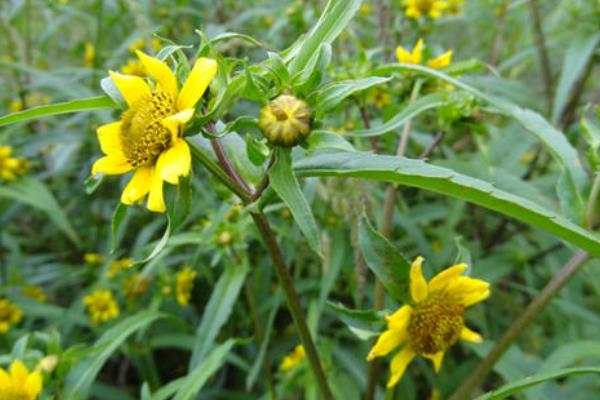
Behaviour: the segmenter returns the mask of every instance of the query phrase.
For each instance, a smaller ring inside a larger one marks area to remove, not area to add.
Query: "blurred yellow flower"
[[[132,258],[126,257],[128,258],[123,258],[115,261],[111,264],[107,272],[107,277],[111,278],[115,277],[119,272],[130,267],[134,264],[134,262]]]
[[[367,16],[371,15],[372,11],[370,6],[366,3],[364,3],[360,6],[359,10],[359,14],[363,16]]]
[[[87,264],[94,265],[99,265],[103,264],[105,260],[104,256],[101,255],[96,253],[85,253],[84,256],[84,260]]]
[[[405,14],[407,17],[417,19],[423,16],[427,16],[433,19],[441,17],[442,13],[448,6],[447,1],[435,0],[404,0],[403,3],[405,7]]]
[[[121,197],[122,202],[129,205],[142,200],[148,194],[147,208],[152,211],[163,213],[166,209],[163,196],[163,181],[177,185],[180,176],[188,176],[191,166],[191,154],[187,143],[182,136],[185,124],[192,118],[197,103],[204,93],[217,70],[217,63],[212,59],[200,58],[196,61],[183,87],[178,91],[176,77],[166,63],[138,51],[137,54],[150,77],[154,78],[156,84],[153,90],[142,77],[121,74],[110,71],[110,76],[125,99],[129,108],[122,115],[122,120],[101,126],[97,131],[101,149],[106,156],[96,161],[92,169],[93,176],[99,173],[118,175],[133,171],[134,175],[125,188]]]
[[[462,13],[464,9],[464,0],[447,0],[448,4],[448,7],[446,11],[448,15],[458,15]]]
[[[144,49],[146,44],[145,40],[142,38],[140,38],[132,43],[129,47],[130,52],[134,52],[139,51]]]
[[[274,21],[274,17],[270,15],[266,16],[264,18],[265,25],[268,27],[271,27],[273,25]]]
[[[47,297],[40,286],[28,285],[30,286],[25,286],[21,288],[21,293],[25,296],[31,298],[40,302],[45,302],[47,299]]]
[[[94,65],[95,58],[96,54],[94,45],[90,42],[86,42],[85,44],[84,55],[84,65],[89,68],[93,67]]]
[[[191,292],[193,288],[194,282],[195,277],[197,276],[197,272],[192,270],[190,267],[185,267],[182,271],[178,272],[176,278],[176,295],[178,303],[182,306],[187,306],[191,297]]]
[[[411,53],[399,45],[396,50],[397,59],[399,63],[422,65],[423,61],[423,50],[425,46],[424,40],[420,38],[417,42]],[[426,65],[431,68],[436,69],[443,68],[451,64],[452,56],[453,52],[450,50],[437,57],[427,61]]]
[[[11,325],[16,324],[22,319],[23,314],[20,308],[16,305],[11,302],[7,299],[0,299],[0,333],[5,333],[9,330]]]
[[[29,162],[25,159],[18,158],[12,157],[12,147],[8,146],[0,146],[0,180],[13,180],[18,176],[26,173],[29,168]]]
[[[150,278],[141,276],[141,273],[136,273],[131,276],[125,279],[123,283],[123,293],[127,298],[132,300],[136,298],[140,297],[145,294],[149,286],[150,282]]]
[[[370,101],[379,109],[381,109],[385,107],[391,103],[391,97],[388,93],[381,91],[375,91],[371,96]]]
[[[297,345],[291,353],[285,356],[279,368],[283,371],[288,371],[294,368],[300,364],[305,358],[305,351],[303,345]]]
[[[58,364],[60,360],[58,355],[48,355],[41,359],[38,363],[35,369],[38,371],[42,371],[48,373],[48,374],[52,373]]]
[[[130,75],[134,76],[145,77],[146,75],[146,70],[143,64],[139,60],[129,59],[126,64],[121,67],[120,72],[126,75]]]
[[[232,237],[231,233],[227,231],[223,231],[223,232],[219,234],[218,239],[218,244],[224,246],[228,244],[232,241]]]
[[[413,261],[410,272],[410,291],[413,304],[403,306],[387,318],[387,330],[382,333],[368,355],[367,360],[372,361],[375,357],[385,356],[398,347],[403,346],[392,359],[390,369],[391,373],[387,386],[392,388],[400,380],[407,366],[417,354],[432,360],[436,373],[440,369],[445,351],[460,339],[466,341],[477,343],[483,342],[481,336],[465,326],[465,308],[484,300],[490,295],[490,285],[485,281],[461,275],[467,268],[467,264],[457,264],[440,272],[427,283],[422,274],[423,257],[419,256]]]
[[[162,44],[160,39],[156,37],[153,37],[151,40],[151,48],[156,52],[160,51],[162,48]]]
[[[0,399],[5,400],[36,400],[42,388],[42,375],[38,370],[30,373],[26,366],[19,360],[12,361],[9,372],[0,367]]]
[[[83,302],[87,306],[90,317],[95,324],[102,323],[114,318],[118,317],[119,313],[118,305],[112,295],[111,291],[107,290],[96,290],[83,298]]]
[[[17,112],[22,111],[24,107],[23,102],[21,99],[15,98],[9,104],[9,110],[14,113],[15,112]]]

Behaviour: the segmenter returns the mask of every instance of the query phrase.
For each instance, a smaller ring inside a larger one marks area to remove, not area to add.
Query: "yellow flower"
[[[107,272],[107,277],[111,278],[115,277],[119,272],[132,266],[134,262],[132,258],[123,258],[113,262],[110,266]]]
[[[388,93],[380,91],[375,91],[371,96],[371,100],[374,105],[379,109],[381,109],[385,107],[390,104],[391,100],[391,96]]]
[[[95,265],[99,265],[103,264],[105,260],[104,256],[101,255],[96,253],[87,253],[85,254],[84,255],[84,261],[88,264]]]
[[[135,273],[135,274],[125,279],[123,285],[123,291],[125,296],[129,299],[134,299],[140,297],[145,294],[148,288],[151,280],[147,277],[142,277],[141,273]]]
[[[5,400],[36,400],[42,388],[42,374],[38,371],[30,373],[26,366],[19,360],[14,360],[8,371],[0,367],[0,399]]]
[[[132,43],[129,47],[129,50],[133,52],[139,51],[144,49],[146,44],[145,40],[141,38]]]
[[[464,0],[447,0],[448,4],[448,7],[446,12],[450,15],[458,15],[462,13],[464,8]]]
[[[36,367],[36,371],[41,371],[45,372],[49,374],[53,372],[57,366],[60,360],[59,356],[57,355],[48,355],[41,359],[38,363]]]
[[[12,157],[12,147],[8,146],[0,146],[0,179],[5,180],[11,180],[15,179],[19,175],[21,175],[28,171],[29,165],[28,161],[24,159]]]
[[[151,40],[151,48],[156,52],[160,51],[162,49],[162,45],[161,40],[155,37],[154,36]]]
[[[151,211],[162,212],[166,209],[163,196],[163,180],[176,185],[180,176],[188,176],[191,166],[190,148],[182,137],[183,126],[193,117],[194,108],[216,73],[217,65],[213,59],[199,58],[196,62],[182,88],[178,91],[176,77],[166,63],[138,51],[137,54],[146,69],[147,74],[155,80],[156,84],[153,89],[140,77],[124,75],[110,71],[110,75],[127,103],[129,108],[122,114],[122,120],[99,127],[97,133],[101,148],[106,156],[95,162],[92,169],[93,176],[99,173],[114,175],[122,174],[135,170],[133,177],[126,186],[121,197],[122,202],[129,205],[141,200],[149,193],[147,207]]]
[[[22,318],[23,314],[20,308],[11,302],[7,299],[0,299],[0,333],[5,333],[9,330],[11,325],[19,322]]]
[[[86,42],[85,44],[84,57],[84,65],[87,67],[93,67],[96,54],[94,45],[90,42]]]
[[[404,0],[405,14],[407,17],[417,19],[423,16],[427,16],[433,19],[441,18],[442,12],[449,6],[445,1],[437,0]]]
[[[23,107],[23,102],[21,99],[15,98],[10,102],[9,107],[10,111],[14,113],[14,112],[18,112],[23,110],[24,106]]]
[[[40,302],[45,302],[47,299],[47,297],[40,286],[28,285],[30,286],[25,286],[21,288],[21,293],[25,296],[31,298]]]
[[[410,52],[400,46],[396,50],[397,59],[399,63],[412,64],[421,65],[423,60],[423,50],[425,46],[424,40],[420,38],[417,42],[412,51]],[[437,57],[427,61],[426,65],[431,68],[436,69],[443,68],[451,64],[452,56],[453,52],[450,50]]]
[[[274,21],[274,17],[270,15],[264,17],[264,22],[267,27],[271,27],[273,25]]]
[[[120,70],[123,74],[127,75],[131,75],[135,76],[144,77],[146,76],[146,71],[144,65],[138,60],[130,59],[126,64],[122,66]]]
[[[176,278],[176,294],[178,303],[182,306],[187,306],[191,297],[191,292],[193,288],[194,280],[198,273],[194,271],[189,267],[185,267],[182,271],[178,272]]]
[[[84,297],[83,301],[87,306],[90,317],[95,324],[102,323],[114,318],[118,317],[119,313],[118,305],[112,295],[111,291],[107,290],[97,290]]]
[[[296,145],[305,140],[311,132],[312,118],[312,113],[307,103],[301,99],[288,95],[280,95],[263,107],[260,112],[258,125],[263,134],[271,144],[288,147]]]
[[[372,11],[370,6],[366,3],[365,3],[361,5],[359,9],[359,14],[363,16],[367,16],[371,15]]]
[[[482,342],[481,336],[465,326],[465,308],[482,301],[490,295],[490,286],[486,281],[463,276],[462,274],[468,266],[464,264],[458,264],[450,267],[439,273],[427,283],[422,274],[423,257],[419,256],[413,261],[410,272],[410,290],[413,304],[403,306],[387,318],[387,330],[382,333],[366,359],[370,361],[377,357],[385,356],[398,347],[403,346],[392,359],[390,369],[391,373],[387,386],[392,387],[400,380],[407,366],[417,354],[432,360],[436,373],[440,369],[445,351],[459,339],[476,343]]]
[[[292,369],[299,365],[305,358],[305,351],[303,345],[299,345],[294,348],[294,350],[284,358],[279,368],[283,371],[287,371]]]

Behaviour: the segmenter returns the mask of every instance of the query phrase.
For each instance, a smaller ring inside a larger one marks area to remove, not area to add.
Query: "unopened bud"
[[[266,106],[262,108],[259,118],[259,127],[264,135],[271,144],[280,146],[289,147],[297,145],[306,139],[311,132],[312,116],[311,111],[306,102],[293,96],[287,95],[281,95],[274,99]]]
[[[41,359],[36,367],[36,370],[45,372],[49,374],[52,373],[58,364],[60,358],[56,355],[50,355]]]

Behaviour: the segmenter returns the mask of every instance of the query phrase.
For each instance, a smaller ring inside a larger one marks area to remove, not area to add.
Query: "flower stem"
[[[578,250],[572,257],[529,304],[517,319],[505,333],[486,357],[476,366],[471,374],[448,400],[461,400],[469,398],[471,393],[476,387],[480,385],[496,363],[508,349],[513,342],[528,325],[548,303],[551,299],[568,281],[579,269],[584,263],[588,259],[589,255],[586,251]]]
[[[538,5],[536,0],[529,0],[529,11],[533,23],[532,26],[534,33],[539,60],[543,78],[547,101],[548,113],[550,115],[552,111],[553,85],[552,75],[545,38],[542,26]]]

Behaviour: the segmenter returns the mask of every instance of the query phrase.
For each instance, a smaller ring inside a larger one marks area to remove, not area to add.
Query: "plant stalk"
[[[542,75],[547,102],[548,115],[552,114],[553,84],[552,75],[545,37],[543,31],[538,5],[536,0],[528,0],[530,15],[533,23],[532,24],[533,31],[535,38]]]

